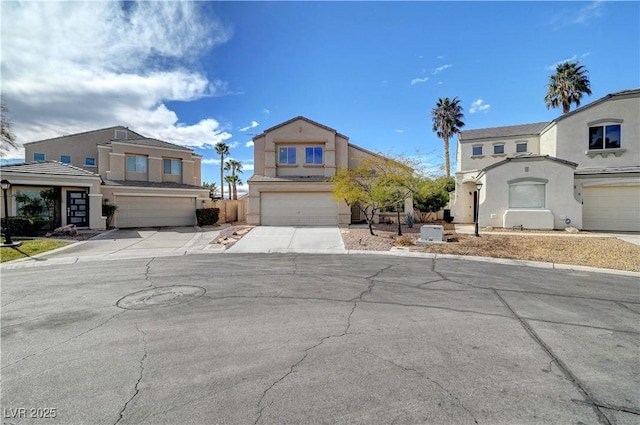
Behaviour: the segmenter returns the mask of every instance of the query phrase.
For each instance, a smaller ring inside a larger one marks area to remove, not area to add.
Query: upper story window
[[[283,164],[296,165],[296,147],[279,147],[279,164]]]
[[[71,156],[67,155],[61,155],[60,159],[60,163],[61,162],[65,164],[71,164]]]
[[[115,139],[120,140],[126,139],[128,138],[128,134],[126,130],[115,130]]]
[[[483,153],[482,146],[473,146],[472,151],[472,156],[481,156]]]
[[[516,152],[519,153],[524,153],[528,151],[527,142],[519,142],[517,143],[516,144]]]
[[[621,147],[621,124],[611,124],[607,125],[593,126],[589,127],[589,143],[588,150],[607,149],[617,149]]]
[[[504,154],[504,144],[498,144],[493,146],[493,153],[496,154]]]
[[[44,153],[34,153],[33,156],[33,160],[36,161],[44,161],[46,158]]]
[[[126,155],[126,160],[127,172],[147,173],[147,157],[138,155]]]
[[[181,160],[179,159],[163,159],[163,173],[166,174],[177,175],[181,175]]]
[[[85,166],[94,166],[96,165],[95,158],[91,157],[87,157],[86,159],[85,157]]]
[[[546,204],[546,183],[522,182],[524,183],[510,184],[509,187],[509,208],[527,208],[536,209],[545,208]]]
[[[323,163],[323,149],[320,145],[316,147],[305,147],[305,164],[322,165]]]

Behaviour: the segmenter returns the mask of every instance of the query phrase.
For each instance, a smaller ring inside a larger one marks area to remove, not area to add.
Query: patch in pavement
[[[120,299],[116,304],[119,308],[131,310],[142,310],[170,306],[187,302],[200,297],[205,294],[206,290],[202,287],[185,285],[176,285],[172,286],[158,287],[137,292],[128,295]]]

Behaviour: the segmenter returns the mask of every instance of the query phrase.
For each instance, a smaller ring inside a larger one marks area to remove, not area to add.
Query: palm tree
[[[433,123],[432,131],[436,132],[437,136],[443,140],[446,173],[446,177],[450,177],[450,166],[449,139],[456,134],[460,132],[460,128],[464,127],[465,123],[461,120],[465,117],[462,113],[463,108],[459,104],[460,100],[456,97],[452,99],[446,98],[439,98],[435,107],[431,112]]]
[[[237,173],[242,173],[242,163],[239,161],[233,159],[229,159],[225,164],[225,171],[231,171],[231,177],[237,177]],[[237,201],[237,185],[243,182],[239,179],[233,179],[227,182],[233,186],[233,199]],[[230,194],[230,200],[231,198],[231,193]],[[231,187],[230,190],[231,191]]]
[[[238,185],[242,185],[243,183],[239,176],[237,175],[230,175],[225,177],[225,180],[232,186],[233,194],[233,199],[236,200],[238,199],[237,194],[237,187]]]
[[[230,155],[230,146],[223,142],[219,142],[214,146],[216,153],[220,155],[221,159],[220,166],[220,170],[221,192],[221,199],[224,199],[224,181],[223,177],[224,159],[225,155]]]
[[[8,150],[17,148],[15,136],[11,128],[11,123],[6,115],[8,111],[8,109],[4,103],[0,103],[0,123],[1,121],[0,129],[1,133],[0,150],[0,156],[4,154]]]
[[[229,200],[233,199],[232,198],[232,185],[236,176],[230,175],[226,175],[228,176],[224,176],[224,181],[227,182],[229,191]]]
[[[545,98],[547,109],[551,107],[557,108],[562,104],[563,114],[567,114],[570,110],[571,104],[575,103],[579,108],[581,99],[584,93],[591,95],[590,85],[590,81],[587,75],[588,71],[584,66],[579,64],[579,61],[572,62],[567,61],[557,65],[555,74],[549,76],[550,82],[546,85],[547,93]]]

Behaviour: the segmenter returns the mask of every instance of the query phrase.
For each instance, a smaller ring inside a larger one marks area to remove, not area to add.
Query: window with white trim
[[[610,149],[617,149],[621,147],[621,124],[611,124],[607,125],[593,126],[589,127],[589,150]]]
[[[71,156],[67,155],[61,155],[60,159],[60,163],[61,162],[65,164],[71,164]]]
[[[505,145],[503,144],[498,144],[493,146],[493,153],[496,154],[504,154],[504,149]]]
[[[115,130],[115,139],[120,140],[126,139],[128,138],[128,134],[126,130]]]
[[[181,160],[179,159],[163,159],[163,174],[177,175],[181,175]]]
[[[290,165],[296,165],[296,147],[279,147],[279,155],[278,159],[279,164]]]
[[[483,153],[481,144],[477,146],[473,146],[472,149],[472,156],[481,156]]]
[[[323,163],[323,147],[319,146],[313,147],[305,147],[305,164],[322,165]]]
[[[86,157],[85,160],[85,166],[95,167],[96,165],[95,158],[91,157]]]
[[[509,185],[509,208],[519,208],[540,209],[546,207],[546,183],[526,182],[522,182],[520,183],[514,183]]]
[[[528,151],[527,146],[527,142],[520,142],[516,143],[516,152],[519,153],[524,153]]]
[[[46,158],[44,153],[34,153],[33,156],[33,160],[36,161],[44,161]]]
[[[145,173],[147,172],[147,157],[138,155],[126,155],[127,170],[128,172]]]

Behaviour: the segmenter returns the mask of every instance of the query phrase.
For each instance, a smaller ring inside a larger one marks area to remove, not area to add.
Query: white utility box
[[[436,243],[442,243],[446,242],[444,238],[444,229],[442,225],[423,225],[420,230],[420,238],[416,242],[417,244]]]

